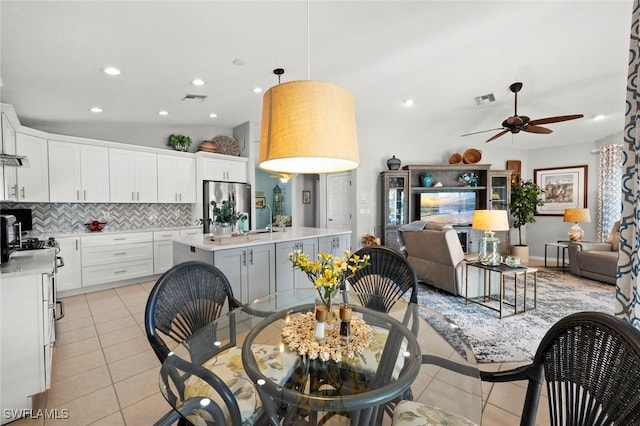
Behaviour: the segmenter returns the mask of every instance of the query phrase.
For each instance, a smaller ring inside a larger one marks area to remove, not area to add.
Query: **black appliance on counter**
[[[0,263],[4,263],[8,262],[10,256],[20,244],[19,242],[20,238],[20,226],[14,215],[0,215]]]
[[[17,222],[21,223],[21,230],[23,233],[27,231],[31,231],[33,229],[32,210],[24,208],[0,208],[0,215],[11,215],[15,216]]]

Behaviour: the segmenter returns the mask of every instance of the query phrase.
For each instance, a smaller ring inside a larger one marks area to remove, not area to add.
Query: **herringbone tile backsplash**
[[[69,232],[86,230],[84,224],[96,220],[107,223],[105,230],[120,230],[143,229],[151,227],[175,227],[195,225],[191,218],[191,204],[161,204],[89,203],[3,203],[3,208],[28,208],[32,210],[34,232]],[[108,214],[108,219],[104,217]]]

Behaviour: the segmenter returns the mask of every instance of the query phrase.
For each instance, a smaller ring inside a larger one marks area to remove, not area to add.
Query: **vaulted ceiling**
[[[516,141],[523,149],[598,140],[622,131],[632,0],[584,1],[323,1],[84,1],[0,1],[1,47],[0,53],[1,101],[13,105],[23,124],[36,128],[52,123],[134,124],[144,126],[213,126],[231,128],[249,120],[260,121],[262,95],[251,92],[254,87],[267,89],[278,81],[272,70],[278,67],[286,69],[282,81],[309,79],[332,81],[347,88],[354,96],[359,127],[375,121],[421,134],[430,132],[457,137],[464,133],[497,128],[513,111],[513,96],[508,86],[518,80],[525,84],[519,95],[518,113],[533,118],[582,113],[583,119],[547,125],[555,132],[548,135],[519,134]],[[496,103],[477,106],[473,97],[494,93]],[[113,77],[100,72],[106,66],[117,66],[123,74]],[[484,142],[495,131],[467,137],[471,141]],[[188,94],[208,96],[203,102],[182,100]],[[194,87],[190,82],[199,77],[207,84]],[[104,110],[98,114],[88,111],[96,105]],[[411,108],[402,103],[408,98],[415,102]],[[159,110],[169,111],[169,116],[158,116]],[[592,120],[597,115],[605,115],[601,121]],[[503,143],[510,135],[491,143]]]

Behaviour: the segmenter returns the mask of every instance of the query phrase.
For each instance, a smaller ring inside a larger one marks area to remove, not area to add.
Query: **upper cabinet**
[[[108,148],[104,147],[67,142],[49,140],[49,149],[50,201],[55,202],[110,202],[109,187],[109,167]]]
[[[142,152],[120,149],[109,148],[110,190],[111,202],[120,202],[127,203],[131,202],[150,203],[154,203],[158,201],[157,155],[154,153]]]
[[[49,202],[48,160],[47,149],[47,140],[42,138],[20,132],[16,132],[16,154],[27,157],[29,163],[29,167],[20,167],[16,168],[17,181],[16,185],[17,201],[38,202]]]
[[[202,180],[209,180],[247,183],[247,158],[213,154],[197,153]]]
[[[18,201],[17,175],[17,171],[16,167],[0,165],[0,170],[2,173],[2,188],[0,188],[2,195],[1,199],[7,201]],[[15,155],[16,153],[15,131],[6,115],[3,113],[1,117],[2,125],[2,151],[6,154]]]
[[[196,203],[196,163],[194,158],[171,155],[164,155],[158,154],[157,159],[158,193],[158,202],[163,203]]]

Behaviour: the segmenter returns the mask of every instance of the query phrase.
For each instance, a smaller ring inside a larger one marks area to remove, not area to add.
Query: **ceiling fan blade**
[[[472,135],[489,132],[493,131],[502,130],[503,128],[501,127],[499,128],[498,128],[486,130],[474,132],[461,135],[461,137]]]
[[[504,130],[500,132],[493,136],[484,143],[486,143],[490,142],[505,134],[509,132],[508,130]]]
[[[577,114],[573,115],[568,115],[551,117],[533,120],[528,123],[531,125],[547,124],[566,121],[581,118],[585,116],[582,114]]]
[[[553,132],[552,130],[545,127],[530,124],[526,127],[522,128],[522,131],[532,133],[544,134],[548,134]]]

